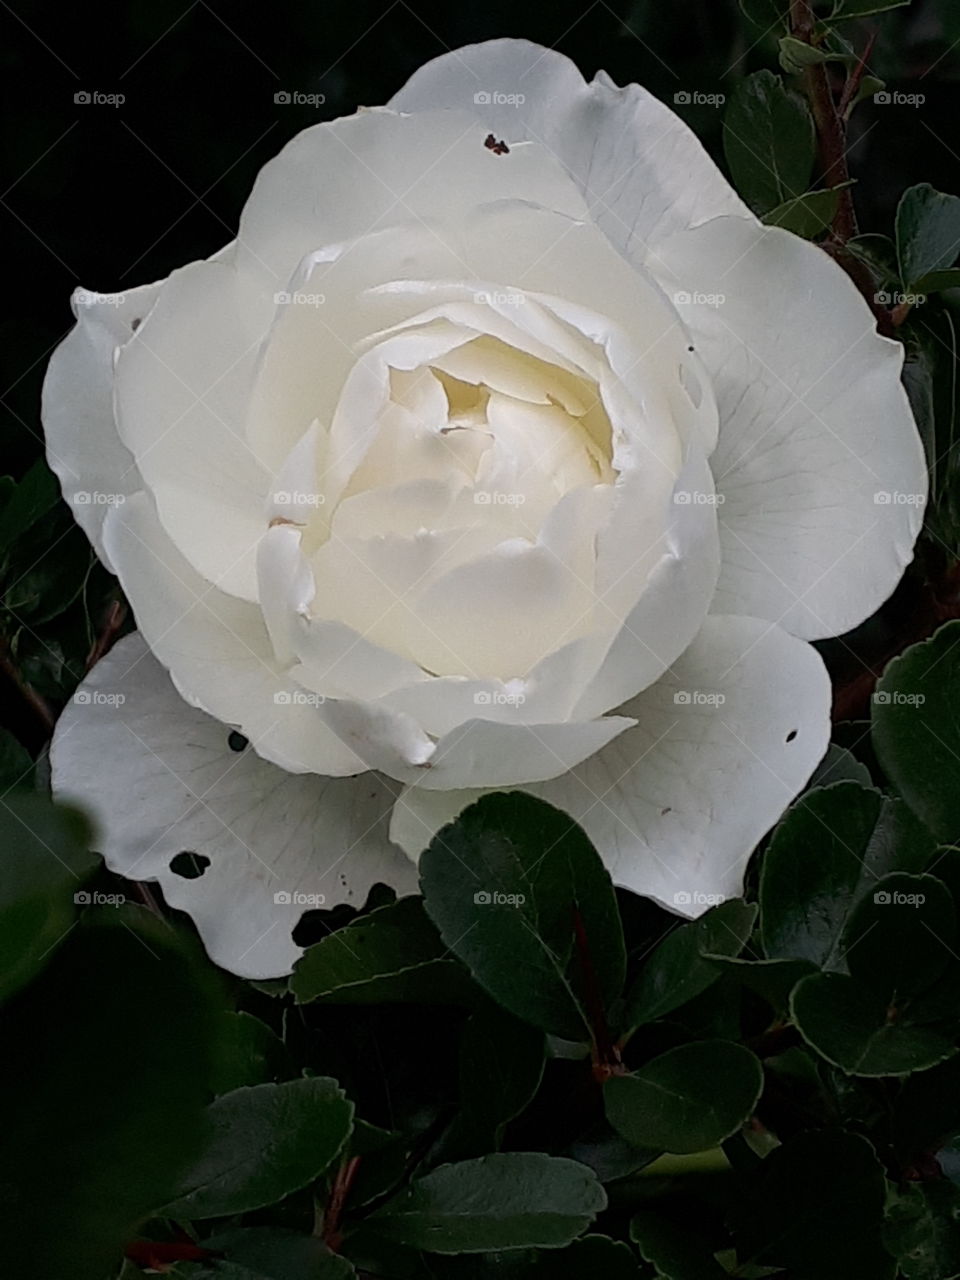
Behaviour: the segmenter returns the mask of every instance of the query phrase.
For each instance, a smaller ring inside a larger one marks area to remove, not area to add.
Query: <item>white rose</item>
[[[49,459],[69,500],[81,490],[113,496],[73,511],[130,599],[140,632],[115,646],[62,717],[52,751],[55,790],[93,807],[109,866],[136,879],[159,879],[169,902],[192,913],[215,961],[258,978],[287,972],[300,951],[290,936],[307,894],[360,905],[376,881],[415,891],[414,859],[437,828],[486,788],[524,787],[576,816],[598,846],[617,883],[693,914],[739,889],[749,853],[807,780],[828,744],[830,685],[810,640],[844,632],[874,612],[901,577],[921,522],[923,504],[878,505],[877,491],[926,492],[922,450],[899,379],[902,347],[877,335],[870,312],[845,274],[818,248],[755,220],[678,117],[640,88],[583,79],[563,56],[510,39],[459,50],[423,67],[390,105],[303,131],[259,174],[233,245],[121,298],[86,294],[74,329],[52,358],[43,396]],[[210,859],[204,875],[184,880],[169,865],[185,849]]]

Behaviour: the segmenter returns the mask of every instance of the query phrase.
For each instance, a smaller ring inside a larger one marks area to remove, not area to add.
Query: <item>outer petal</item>
[[[829,738],[830,683],[821,659],[812,647],[757,619],[713,616],[672,671],[620,710],[638,719],[636,725],[564,777],[524,788],[571,814],[581,823],[598,848],[616,883],[659,901],[682,914],[697,916],[719,898],[737,895],[751,850],[802,788],[825,751]],[[437,829],[478,796],[476,791],[427,795],[410,788],[396,805],[390,836],[415,857]]]
[[[720,442],[711,462],[718,490],[726,499],[719,513],[723,563],[714,609],[772,619],[796,635],[811,639],[842,634],[872,614],[893,590],[910,558],[921,524],[927,485],[923,450],[899,376],[904,348],[876,334],[873,316],[847,275],[820,249],[784,231],[724,217],[676,237],[661,247],[661,262],[671,270],[660,282],[680,294],[678,306],[711,373],[720,411]]]
[[[206,583],[185,561],[165,533],[148,496],[141,492],[111,511],[105,526],[105,543],[144,636],[153,652],[168,669],[181,695],[225,723],[240,727],[259,754],[293,773],[310,772],[342,776],[365,771],[366,766],[327,724],[324,704],[298,699],[299,687],[278,667],[259,606],[231,597]]]
[[[404,894],[417,888],[413,866],[386,839],[386,818],[393,797],[374,775],[345,779],[288,774],[259,758],[249,747],[238,753],[229,747],[226,727],[184,703],[139,634],[121,640],[78,690],[59,721],[51,751],[53,786],[58,797],[90,809],[100,828],[102,853],[112,870],[136,880],[158,880],[168,903],[192,915],[213,961],[242,976],[268,979],[288,972],[301,952],[290,933],[304,911],[316,906],[362,905],[374,883],[385,882]],[[169,869],[172,858],[187,850],[211,860],[199,878],[187,879]]]
[[[512,143],[525,139],[536,140],[557,156],[583,193],[596,221],[617,247],[637,262],[655,259],[661,238],[716,216],[731,214],[754,220],[690,130],[671,110],[638,85],[619,88],[602,72],[588,85],[570,60],[552,50],[522,40],[500,39],[450,52],[421,67],[389,105],[403,112],[422,112],[442,108],[472,109],[496,136]]]
[[[162,281],[123,293],[104,295],[81,289],[73,294],[72,305],[77,324],[52,355],[43,385],[42,411],[48,463],[60,481],[64,497],[101,559],[111,568],[102,546],[101,529],[109,506],[143,486],[132,456],[118,435],[113,409],[114,358],[117,348],[128,342],[155,302],[163,286]]]

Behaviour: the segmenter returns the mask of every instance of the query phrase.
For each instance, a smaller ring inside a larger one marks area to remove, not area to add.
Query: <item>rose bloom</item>
[[[283,975],[301,952],[290,934],[308,906],[362,905],[375,882],[416,892],[416,858],[438,829],[487,789],[522,789],[548,800],[585,826],[616,882],[690,916],[739,891],[749,853],[807,781],[828,745],[831,684],[810,640],[842,634],[872,614],[893,590],[911,556],[926,487],[922,449],[900,380],[902,346],[877,335],[869,308],[842,270],[818,247],[757,222],[680,119],[640,87],[584,80],[567,58],[522,41],[501,40],[452,52],[421,68],[389,105],[304,130],[258,175],[233,244],[126,295],[76,294],[77,325],[52,357],[43,395],[48,457],[79,522],[129,598],[138,628],[95,667],[60,720],[51,753],[55,792],[93,810],[106,863],[129,878],[159,881],[168,902],[191,913],[214,960],[243,976]],[[181,851],[198,853],[203,874],[184,877]]]

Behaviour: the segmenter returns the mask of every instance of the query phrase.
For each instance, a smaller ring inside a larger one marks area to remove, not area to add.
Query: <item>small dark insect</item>
[[[500,155],[509,154],[509,146],[502,140],[497,140],[494,134],[489,133],[484,142],[484,146],[495,154]]]

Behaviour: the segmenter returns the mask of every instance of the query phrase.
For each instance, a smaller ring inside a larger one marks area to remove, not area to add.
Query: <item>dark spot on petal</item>
[[[795,729],[789,732],[786,737],[784,741],[788,743],[794,740],[797,736],[797,730]]]
[[[141,323],[141,318],[134,318],[131,322],[131,330],[135,332],[139,327]]]
[[[182,878],[189,880],[200,878],[210,864],[210,858],[190,851],[183,851],[172,858],[169,864],[171,871]]]
[[[690,352],[694,352],[695,348],[693,345],[689,345],[687,349],[689,353]]]
[[[672,807],[668,806],[663,808],[660,812],[660,816],[664,816],[672,812]]]
[[[485,139],[484,146],[496,155],[500,155],[509,154],[509,148],[505,141],[496,139],[494,134],[490,133]]]
[[[248,745],[249,739],[236,730],[230,732],[227,739],[229,748],[235,752],[242,752]]]

